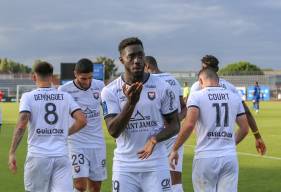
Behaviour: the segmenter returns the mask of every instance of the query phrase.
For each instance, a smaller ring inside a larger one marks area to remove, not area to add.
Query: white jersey
[[[175,96],[173,92],[163,80],[157,77],[150,75],[143,85],[143,87],[139,101],[136,106],[128,124],[126,128],[116,140],[117,147],[114,151],[114,156],[113,171],[142,172],[152,171],[164,169],[169,169],[168,165],[167,150],[163,142],[157,143],[151,156],[145,160],[140,160],[138,157],[137,152],[142,149],[150,137],[159,133],[164,128],[163,115],[166,115],[176,111],[177,109],[175,102]],[[127,101],[127,98],[124,94],[122,88],[125,82],[119,77],[104,88],[101,95],[103,104],[104,116],[106,118],[110,116],[119,114]]]
[[[101,101],[100,96],[101,91],[104,87],[104,83],[99,80],[93,79],[90,87],[86,90],[81,89],[76,85],[74,81],[71,81],[59,87],[59,90],[64,91],[69,93],[79,105],[82,111],[85,115],[87,119],[87,125],[82,129],[78,132],[70,136],[69,137],[69,143],[71,148],[100,148],[105,145],[101,119],[100,112]]]
[[[154,75],[161,78],[162,79],[166,82],[167,82],[170,87],[175,94],[175,101],[177,104],[178,109],[178,113],[182,112],[181,111],[181,106],[179,97],[182,96],[183,96],[183,94],[181,86],[179,83],[171,74],[167,73],[159,73],[155,74],[152,75]]]
[[[202,158],[217,157],[229,155],[236,155],[236,149],[234,128],[235,128],[236,117],[245,113],[243,105],[240,97],[236,94],[222,87],[207,87],[199,91],[193,92],[188,99],[187,107],[197,107],[200,112],[198,121],[195,129],[197,136],[197,143],[195,153],[195,158]]]
[[[68,130],[70,126],[69,122],[65,120],[68,119],[70,115],[80,108],[74,101],[72,97],[67,93],[59,91],[54,88],[39,88],[37,89],[23,94],[20,103],[20,112],[29,112],[31,116],[29,124],[28,137],[28,155],[36,157],[57,156],[63,156],[68,154],[67,146],[67,142]]]
[[[240,96],[239,92],[236,88],[236,87],[226,80],[221,78],[219,78],[219,85],[224,88],[231,91],[232,92],[239,95]],[[196,91],[199,91],[201,89],[199,83],[199,81],[196,81],[192,86],[190,90],[190,94],[191,94]],[[242,98],[241,101],[242,103]]]

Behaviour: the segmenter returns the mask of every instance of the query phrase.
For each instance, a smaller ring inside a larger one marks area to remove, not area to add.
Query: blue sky
[[[235,61],[245,60],[264,68],[281,69],[281,28],[280,24],[281,16],[281,0],[239,0],[235,1],[217,0],[144,0],[140,1],[122,0],[106,0],[102,1],[90,0],[75,1],[59,0],[50,0],[46,1],[38,0],[15,0],[5,1],[1,0],[0,5],[0,58],[7,57],[19,62],[31,65],[35,59],[42,59],[53,63],[58,73],[60,62],[75,62],[81,58],[86,57],[94,60],[98,56],[107,56],[116,60],[119,65],[117,45],[124,37],[137,36],[143,41],[146,55],[154,55],[163,71],[179,71],[198,70],[200,66],[200,58],[207,54],[213,54],[219,58],[221,67]]]

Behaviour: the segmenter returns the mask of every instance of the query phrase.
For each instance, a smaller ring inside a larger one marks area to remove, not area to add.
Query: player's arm
[[[28,122],[30,118],[30,112],[22,112],[19,114],[19,118],[15,129],[14,130],[12,141],[9,152],[9,158],[8,162],[9,168],[10,169],[12,173],[16,173],[17,169],[16,158],[15,152],[16,154],[16,149],[17,149],[24,135]]]
[[[72,117],[74,120],[74,122],[70,128],[69,127],[68,135],[71,135],[79,131],[84,127],[86,126],[87,122],[86,118],[83,112],[79,109],[77,110],[76,110],[72,113]]]
[[[172,151],[169,156],[169,160],[172,168],[176,167],[174,165],[174,164],[176,165],[178,161],[178,150],[189,137],[191,135],[194,128],[199,117],[199,108],[195,106],[190,106],[187,111],[186,117],[184,121],[183,125],[181,128],[175,143],[173,147]]]
[[[245,114],[241,114],[243,115],[238,115],[236,118],[236,123],[237,123],[239,127],[235,134],[235,139],[236,145],[240,143],[246,136],[247,135],[249,130],[249,126],[247,120],[247,118]]]
[[[142,150],[138,151],[139,158],[142,159],[147,159],[152,153],[155,146],[158,142],[164,141],[170,138],[176,134],[178,133],[180,127],[180,123],[178,119],[178,114],[176,109],[175,111],[169,114],[163,116],[165,124],[165,128],[156,135],[150,138],[149,139]]]
[[[107,115],[105,118],[105,121],[110,135],[115,138],[118,138],[121,133],[125,130],[132,115],[136,105],[138,103],[142,89],[142,83],[134,83],[127,89],[126,90],[126,85],[123,86],[123,91],[127,98],[128,99],[126,103],[122,109],[120,113],[116,114]]]
[[[266,146],[260,134],[255,120],[246,103],[244,101],[242,102],[245,110],[246,115],[250,129],[251,129],[256,141],[256,148],[259,154],[264,155],[266,152]]]
[[[181,112],[179,114],[179,120],[180,122],[185,118],[187,110],[185,101],[184,100],[183,96],[181,96],[179,97],[180,101]]]

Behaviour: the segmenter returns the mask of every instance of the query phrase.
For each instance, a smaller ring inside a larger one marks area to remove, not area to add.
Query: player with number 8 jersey
[[[68,156],[67,137],[72,134],[78,131],[85,126],[86,120],[80,108],[69,94],[51,87],[53,70],[52,65],[46,62],[40,62],[33,67],[35,71],[33,78],[38,88],[35,90],[23,94],[20,102],[19,119],[15,129],[9,155],[9,167],[12,172],[15,173],[17,169],[16,158],[15,152],[24,134],[26,127],[29,121],[28,136],[28,146],[24,172],[24,177],[25,191],[36,192],[56,192],[61,191],[68,192],[72,191],[71,170],[71,165]],[[75,121],[71,124],[67,120],[71,115]]]

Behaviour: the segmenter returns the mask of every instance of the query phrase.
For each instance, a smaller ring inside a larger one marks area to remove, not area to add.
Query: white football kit
[[[187,107],[195,107],[199,109],[199,118],[195,129],[197,140],[193,165],[193,171],[192,176],[194,191],[237,191],[238,175],[238,164],[236,154],[235,134],[234,129],[237,116],[245,114],[243,105],[239,96],[231,91],[222,87],[207,87],[201,90],[191,93],[190,97],[188,98]],[[217,166],[214,167],[211,162],[213,162]]]
[[[26,159],[24,174],[25,190],[30,192],[71,191],[72,189],[72,183],[70,175],[71,173],[71,165],[68,156],[67,142],[68,130],[71,125],[64,119],[68,119],[70,115],[81,108],[74,102],[72,97],[67,93],[59,91],[53,88],[38,88],[38,89],[23,94],[20,103],[20,112],[29,112],[31,115],[29,122],[28,135],[28,151]]]
[[[71,95],[78,104],[85,115],[87,119],[87,125],[82,129],[78,132],[70,136],[69,136],[68,140],[70,148],[70,157],[72,161],[73,174],[73,178],[89,177],[92,181],[102,181],[107,178],[106,161],[106,148],[102,126],[101,116],[100,111],[101,102],[100,93],[104,86],[103,82],[99,80],[93,79],[90,86],[87,90],[79,88],[75,83],[75,81],[71,81],[59,87],[59,90],[67,92]]]
[[[159,77],[169,84],[167,85],[174,91],[175,95],[175,101],[177,104],[178,109],[178,113],[182,112],[181,111],[181,106],[179,97],[184,95],[183,94],[181,87],[181,86],[179,83],[171,74],[167,73],[158,73],[152,75]],[[178,151],[179,157],[177,165],[175,165],[175,169],[172,169],[170,166],[170,171],[173,171],[182,172],[183,153],[184,149],[183,146],[181,146]],[[165,141],[164,141],[166,146],[168,150],[168,156],[172,149],[177,137],[177,135],[176,135],[171,138]]]
[[[162,142],[157,143],[150,157],[145,160],[140,160],[137,153],[143,148],[150,137],[159,133],[164,128],[163,115],[167,115],[177,111],[177,107],[175,101],[175,95],[165,82],[159,78],[152,75],[150,75],[147,80],[143,83],[143,87],[139,101],[136,105],[133,113],[126,128],[116,140],[117,147],[114,151],[113,166],[113,191],[132,192],[130,189],[135,188],[134,192],[139,192],[145,189],[146,192],[154,192],[171,191],[171,188],[167,150],[164,143]],[[125,83],[121,77],[119,77],[104,88],[102,92],[102,98],[104,114],[105,118],[119,114],[127,101],[127,97],[124,94],[122,88]],[[152,188],[147,186],[153,186]]]

